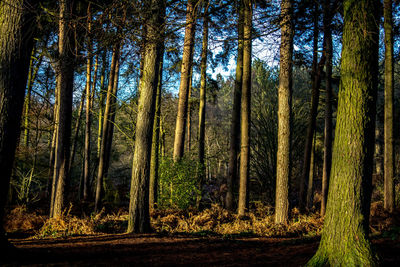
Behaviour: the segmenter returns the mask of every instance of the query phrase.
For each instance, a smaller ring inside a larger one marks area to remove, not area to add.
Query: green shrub
[[[163,158],[160,163],[159,170],[159,193],[158,206],[162,208],[166,208],[170,207],[174,208],[185,209],[196,204],[196,201],[201,192],[199,188],[198,173],[202,170],[199,166],[198,163],[192,160],[184,158],[177,162],[173,162],[173,160],[169,158]]]

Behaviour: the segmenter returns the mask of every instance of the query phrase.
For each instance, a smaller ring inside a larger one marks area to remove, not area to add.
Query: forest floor
[[[224,238],[212,236],[201,237],[184,234],[163,235],[157,234],[134,235],[122,234],[106,234],[101,235],[47,239],[10,238],[10,240],[18,250],[15,254],[10,254],[3,258],[3,266],[49,265],[54,266],[86,266],[99,265],[114,266],[118,265],[153,266],[174,266],[178,265],[209,266],[247,266],[251,265],[288,266],[303,266],[312,256],[318,248],[318,238],[278,238],[256,237]],[[380,257],[383,266],[400,266],[400,241],[381,237],[372,240],[374,245]]]
[[[154,233],[150,234],[125,234],[128,216],[126,211],[104,212],[89,216],[75,216],[71,207],[61,218],[49,219],[46,213],[28,209],[23,206],[17,206],[9,211],[4,224],[10,241],[17,249],[0,258],[0,266],[89,266],[96,265],[117,266],[121,265],[148,266],[173,266],[177,265],[214,266],[247,266],[251,265],[286,266],[303,266],[317,250],[323,223],[323,219],[316,213],[303,215],[292,209],[289,224],[283,225],[273,223],[273,215],[269,206],[259,206],[251,211],[247,218],[240,218],[235,214],[223,209],[216,204],[209,208],[201,211],[190,210],[159,210],[151,212],[151,221]],[[384,212],[382,202],[375,202],[371,207],[370,233],[372,237],[372,242],[381,260],[382,266],[400,266],[400,209],[391,215]]]

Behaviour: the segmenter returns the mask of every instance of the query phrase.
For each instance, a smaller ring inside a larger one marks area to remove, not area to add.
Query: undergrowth
[[[323,223],[323,219],[318,214],[312,213],[308,215],[300,214],[296,208],[291,211],[291,218],[287,224],[274,224],[273,208],[258,203],[244,218],[240,218],[234,213],[226,210],[215,204],[207,209],[200,211],[191,208],[183,210],[173,209],[160,209],[151,211],[151,224],[155,232],[162,234],[187,234],[200,237],[217,236],[229,238],[257,236],[272,237],[311,237],[320,235]],[[32,232],[33,238],[60,237],[83,235],[94,235],[104,233],[122,233],[126,232],[128,215],[126,211],[121,210],[107,215],[103,209],[100,213],[81,218],[71,214],[71,206],[58,218],[47,219],[49,217],[32,212],[28,212],[25,206],[18,206],[11,211],[6,218],[5,225],[6,232]],[[371,224],[372,231],[378,231],[392,238],[399,236],[398,227],[398,223],[384,218],[385,214],[380,213],[380,202],[376,208],[373,204],[371,211],[372,219]]]

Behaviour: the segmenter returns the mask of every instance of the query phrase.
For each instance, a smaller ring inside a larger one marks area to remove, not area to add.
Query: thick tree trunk
[[[243,1],[241,0],[237,2],[239,2],[238,29],[238,40],[237,61],[236,70],[235,85],[233,95],[233,106],[231,122],[230,137],[229,164],[228,168],[227,185],[227,191],[225,203],[228,210],[233,210],[234,204],[234,198],[233,194],[234,188],[234,183],[237,183],[238,165],[239,150],[240,138],[239,134],[240,132],[240,121],[241,101],[242,87],[243,65],[243,29],[244,25],[243,21],[244,11]]]
[[[325,116],[324,139],[324,151],[323,166],[322,187],[322,191],[321,210],[320,212],[321,216],[325,216],[326,205],[328,193],[328,189],[330,173],[331,169],[332,153],[332,83],[331,79],[332,75],[332,37],[331,26],[332,16],[334,13],[333,8],[331,4],[331,0],[325,0],[324,5],[324,50],[326,61],[325,66],[326,70],[325,79],[325,89],[326,93],[325,98]]]
[[[252,1],[248,0],[244,0],[244,28],[243,34],[244,38],[243,47],[243,77],[242,84],[241,107],[241,134],[240,167],[239,192],[238,211],[238,216],[244,216],[247,208],[248,208],[248,186],[250,162],[250,117],[251,105],[250,107],[251,99],[251,56],[252,36],[251,32],[252,24]]]
[[[394,151],[393,147],[394,141],[393,135],[394,107],[393,109],[394,94],[393,79],[394,81],[393,56],[393,32],[392,5],[392,0],[384,0],[384,23],[385,39],[384,37],[385,45],[385,75],[384,73],[385,80],[384,123],[384,209],[389,212],[393,212],[395,205],[394,178],[395,174],[394,161]]]
[[[179,92],[179,96],[178,109],[176,123],[174,145],[174,151],[173,155],[174,161],[180,160],[183,156],[184,151],[185,135],[185,129],[187,116],[188,106],[188,97],[190,82],[190,71],[192,67],[193,55],[194,44],[195,30],[195,19],[196,7],[198,0],[188,0],[187,6],[186,19],[186,23],[184,43],[181,70],[181,76]]]
[[[98,167],[98,171],[96,183],[95,208],[94,207],[95,212],[98,212],[101,205],[101,201],[103,193],[103,182],[108,163],[107,162],[108,158],[107,151],[108,142],[112,141],[108,139],[109,128],[111,127],[110,122],[112,118],[112,108],[115,98],[114,85],[114,81],[116,78],[116,71],[119,58],[120,43],[118,43],[113,47],[113,52],[108,83],[108,87],[106,100],[106,104],[103,116],[102,136],[101,139],[100,151]]]
[[[74,75],[74,57],[72,47],[75,47],[72,29],[70,25],[70,21],[73,8],[72,1],[68,0],[59,0],[60,7],[59,28],[59,46],[58,73],[57,77],[58,97],[59,104],[58,111],[58,119],[55,156],[53,183],[55,185],[51,200],[50,217],[57,217],[61,216],[64,202],[64,191],[66,179],[68,178],[70,149],[71,127],[72,99]]]
[[[204,4],[203,23],[203,28],[201,60],[201,70],[200,85],[199,108],[199,127],[198,142],[199,148],[198,153],[199,175],[198,174],[199,184],[199,189],[200,193],[198,201],[197,201],[199,206],[202,194],[202,190],[205,179],[205,167],[204,163],[205,153],[205,122],[206,100],[207,76],[206,72],[207,68],[208,41],[209,21],[208,14],[209,2],[210,1],[206,0]]]
[[[380,2],[376,0],[347,0],[343,2],[344,12],[343,44],[341,68],[341,78],[338,107],[337,122],[333,152],[332,168],[324,227],[318,251],[308,264],[312,266],[375,266],[377,262],[368,239],[372,173],[373,166],[374,136],[378,72],[379,18],[378,14]]]
[[[293,36],[294,32],[292,22],[292,0],[282,0],[281,5],[281,34],[280,57],[280,69],[278,95],[278,138],[277,161],[276,195],[275,206],[275,223],[286,223],[288,219],[289,205],[288,194],[291,163],[290,153],[291,131],[291,113],[292,91],[292,64],[293,42]]]
[[[20,132],[20,126],[30,58],[33,45],[33,35],[35,22],[34,17],[29,11],[32,7],[32,1],[16,0],[4,0],[0,2],[0,30],[1,34],[0,39],[0,167],[1,171],[0,178],[0,221],[3,222],[4,216],[4,210],[8,194],[10,179],[17,143],[17,138]],[[0,229],[0,248],[3,253],[12,246],[7,240],[2,223]]]
[[[129,211],[128,226],[127,232],[132,233],[132,232],[141,233],[150,231],[149,200],[149,184],[150,168],[151,148],[155,109],[155,103],[159,76],[160,62],[162,60],[163,24],[163,19],[165,15],[165,0],[153,0],[145,6],[145,12],[151,11],[146,36],[146,41],[143,68],[143,74],[140,83],[140,93],[136,129],[135,148],[133,161]]]

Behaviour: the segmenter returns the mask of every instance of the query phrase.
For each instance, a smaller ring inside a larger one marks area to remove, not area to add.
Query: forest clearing
[[[28,0],[0,0],[0,222],[0,265],[197,265],[230,266],[262,265],[285,266],[400,266],[400,10],[399,0]]]

